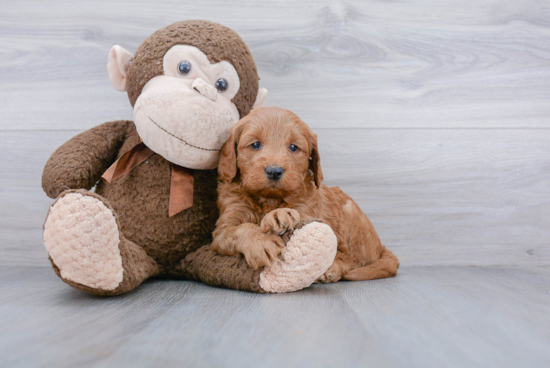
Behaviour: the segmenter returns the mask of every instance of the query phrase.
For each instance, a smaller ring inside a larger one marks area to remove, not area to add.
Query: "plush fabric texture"
[[[178,22],[157,31],[147,38],[137,50],[128,70],[127,81],[127,90],[130,101],[133,107],[145,84],[152,78],[163,74],[163,67],[162,58],[171,47],[180,44],[188,45],[196,47],[205,53],[212,64],[222,61],[227,61],[233,65],[239,75],[240,83],[239,93],[231,100],[236,105],[242,118],[249,113],[256,99],[259,87],[259,78],[254,60],[247,46],[237,33],[230,29],[219,24],[200,20]]]
[[[44,228],[43,237],[46,248],[50,256],[59,268],[63,278],[91,287],[107,290],[113,290],[122,282],[123,278],[122,260],[118,246],[120,239],[117,223],[113,213],[98,199],[91,196],[85,196],[80,193],[70,193],[58,199],[50,209]]]
[[[50,221],[51,209],[55,207],[60,200],[62,201],[67,196],[74,198],[79,198],[79,201],[86,203],[93,203],[99,208],[108,210],[110,215],[115,221],[119,236],[118,248],[119,256],[122,261],[122,279],[114,289],[101,287],[105,285],[105,273],[99,272],[90,276],[95,282],[83,284],[73,279],[67,278],[63,275],[61,270],[54,261],[51,255],[49,258],[56,273],[63,281],[75,288],[96,295],[118,295],[132,290],[148,278],[159,274],[159,270],[154,260],[148,256],[142,248],[125,238],[120,232],[120,224],[117,216],[109,202],[97,194],[82,189],[80,190],[70,190],[63,192],[50,208],[44,227],[50,222],[49,227],[56,225]],[[83,236],[76,236],[75,240],[79,240],[86,244],[88,233]],[[93,244],[94,247],[101,247],[101,244]],[[93,256],[87,261],[94,262]],[[68,267],[72,267],[71,263],[67,263]],[[73,226],[78,227],[78,221]],[[68,231],[62,228],[57,230]],[[103,254],[97,254],[101,258]]]
[[[273,293],[284,293],[299,290],[309,286],[322,275],[323,275],[332,264],[336,255],[337,249],[337,240],[336,236],[328,224],[313,221],[304,225],[303,223],[294,230],[293,234],[280,255],[280,259],[275,260],[271,266],[265,268],[260,275],[259,285],[263,290]]]
[[[130,121],[115,121],[100,125],[77,135],[57,149],[49,158],[43,171],[42,180],[42,186],[46,194],[51,198],[55,198],[65,190],[70,189],[91,189],[97,182],[110,165],[115,161],[130,128],[134,124]]]
[[[163,76],[158,76],[147,84],[135,105],[134,114],[134,123],[140,136],[148,147],[171,162],[184,167],[200,170],[213,169],[217,167],[219,158],[219,151],[229,136],[229,130],[239,119],[238,109],[226,98],[218,97],[215,102],[194,90],[191,86],[196,80]]]
[[[129,63],[133,57],[131,53],[125,50],[121,46],[116,45],[111,48],[108,58],[107,71],[108,69],[109,78],[111,82],[116,89],[121,92],[126,91],[126,80],[127,70],[126,65],[129,65]]]
[[[201,80],[207,84],[215,93],[217,97],[211,96],[215,100],[218,96],[230,100],[235,97],[240,88],[240,84],[239,75],[234,67],[230,63],[225,60],[217,63],[212,63],[204,53],[196,47],[187,45],[174,45],[166,54],[163,59],[164,76],[174,77],[179,80]],[[180,75],[179,65],[182,60],[188,61],[192,65],[190,71],[184,76]],[[215,86],[215,82],[222,76],[228,83],[227,88],[222,92],[218,92]]]
[[[259,285],[260,274],[261,270],[255,270],[249,266],[242,255],[226,256],[220,255],[211,249],[210,245],[203,247],[187,256],[181,265],[181,276],[187,279],[200,281],[208,285],[260,293],[266,293]]]
[[[218,94],[217,90],[209,84],[200,78],[197,78],[193,81],[192,88],[196,90],[204,96],[208,98],[213,101],[216,101]]]
[[[125,175],[108,184],[101,182],[97,184],[96,193],[109,202],[118,216],[121,231],[127,239],[140,246],[158,263],[161,274],[169,275],[186,255],[211,242],[213,229],[218,215],[217,200],[217,170],[191,170],[194,180],[193,206],[169,218],[169,205],[171,174],[171,163],[155,153],[147,160]],[[110,165],[126,152],[139,143],[139,137],[133,124],[128,121],[119,121],[104,124],[80,134],[61,146],[49,159],[44,170],[43,185],[46,193],[55,198],[63,189],[90,189]]]
[[[189,279],[197,280],[212,286],[229,288],[260,293],[282,293],[294,291],[308,287],[321,275],[326,271],[333,262],[337,246],[336,238],[329,226],[314,218],[310,218],[297,224],[294,230],[287,230],[281,237],[286,246],[279,260],[274,262],[272,266],[255,270],[248,266],[242,254],[230,256],[222,256],[213,251],[209,245],[202,248],[186,257],[182,264],[182,276]]]

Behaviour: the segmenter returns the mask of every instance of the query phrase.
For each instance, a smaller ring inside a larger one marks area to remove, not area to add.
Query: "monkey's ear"
[[[126,77],[130,62],[133,58],[133,54],[132,54],[120,46],[116,45],[111,48],[109,53],[107,67],[110,81],[115,88],[119,91],[123,92],[127,90],[126,85]]]
[[[237,147],[239,139],[244,128],[245,123],[244,119],[242,119],[231,128],[230,136],[226,143],[222,147],[218,167],[219,180],[220,179],[225,182],[231,182],[237,176]]]
[[[252,108],[252,110],[262,107],[263,107],[268,93],[267,89],[263,88],[259,88],[256,100]]]
[[[318,149],[317,139],[317,135],[311,132],[310,140],[311,146],[311,150],[309,168],[313,173],[314,181],[317,188],[320,188],[321,183],[323,180],[323,175],[320,162],[320,157]]]

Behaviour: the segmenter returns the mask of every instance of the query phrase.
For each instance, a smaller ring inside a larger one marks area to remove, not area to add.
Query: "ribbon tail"
[[[191,207],[193,204],[194,179],[191,170],[174,164],[172,164],[169,209],[169,217],[171,217],[186,209]]]

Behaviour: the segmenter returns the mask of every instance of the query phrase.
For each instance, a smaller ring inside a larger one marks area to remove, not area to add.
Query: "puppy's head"
[[[317,137],[306,124],[299,119],[294,113],[284,109],[273,107],[268,107],[255,110],[233,126],[229,139],[222,147],[218,169],[219,176],[222,181],[229,182],[240,180],[245,189],[256,195],[263,197],[284,197],[306,190],[313,180],[318,188],[323,178],[320,163],[320,158],[317,146]]]

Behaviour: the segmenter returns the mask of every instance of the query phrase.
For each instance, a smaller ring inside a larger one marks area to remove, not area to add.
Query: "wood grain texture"
[[[325,183],[330,186],[339,186],[358,203],[374,224],[384,244],[394,251],[403,265],[542,265],[550,263],[550,156],[543,153],[550,147],[550,131],[514,130],[428,129],[424,130],[388,129],[355,129],[351,135],[347,130],[332,129],[317,129]],[[42,191],[40,181],[43,164],[55,148],[75,135],[76,131],[0,132],[0,140],[6,148],[7,156],[0,163],[0,195],[0,265],[48,265],[47,256],[42,243],[41,230],[48,207],[52,202]]]
[[[327,0],[279,1],[211,1],[207,2],[169,1],[72,1],[54,0],[47,3],[29,0],[2,3],[0,45],[0,107],[2,111],[1,129],[87,129],[103,121],[131,118],[132,113],[126,96],[110,86],[106,71],[107,54],[112,45],[119,44],[133,52],[146,37],[159,28],[181,19],[207,19],[225,24],[239,32],[249,45],[259,67],[262,85],[270,90],[268,105],[290,108],[316,127],[528,127],[548,128],[550,89],[550,5],[545,1],[529,0],[507,1],[494,0],[414,1],[331,1]]]
[[[550,2],[543,0],[414,0],[365,0],[189,1],[27,0],[1,2],[0,24],[0,234],[0,367],[252,366],[273,367],[371,366],[376,367],[550,367],[550,103]],[[68,287],[52,273],[42,241],[42,225],[51,201],[42,191],[40,182],[43,165],[56,148],[77,133],[107,121],[133,118],[127,95],[115,91],[108,81],[106,66],[108,50],[116,43],[133,52],[145,38],[160,27],[185,19],[207,19],[232,27],[246,40],[257,62],[262,86],[269,90],[267,105],[292,109],[318,133],[326,185],[338,185],[355,199],[374,224],[384,243],[398,255],[403,266],[396,278],[365,282],[317,285],[294,294],[262,295],[225,290],[185,281],[149,281],[130,294],[112,298],[92,297]]]
[[[550,4],[545,1],[528,0],[378,1],[291,0],[256,2],[251,0],[198,2],[176,1],[50,1],[27,1],[2,2],[0,17],[0,145],[4,160],[0,161],[0,265],[48,266],[41,238],[42,225],[50,202],[39,187],[42,167],[55,148],[80,131],[108,121],[133,118],[127,95],[115,91],[107,79],[106,58],[111,45],[119,44],[133,52],[143,40],[156,29],[182,19],[207,19],[225,24],[240,33],[250,47],[258,64],[262,87],[269,88],[268,105],[291,109],[318,132],[327,185],[338,185],[356,200],[374,223],[384,243],[395,251],[405,265],[550,265],[550,157]]]
[[[550,268],[464,268],[446,267],[416,268],[404,267],[396,278],[362,282],[342,282],[330,285],[317,285],[295,293],[280,295],[262,295],[208,287],[199,283],[180,281],[149,281],[132,293],[112,298],[94,297],[73,289],[61,282],[51,270],[43,268],[20,269],[2,267],[0,275],[0,367],[182,367],[363,367],[547,367],[550,360],[550,318]]]

